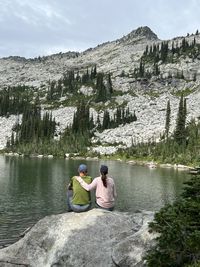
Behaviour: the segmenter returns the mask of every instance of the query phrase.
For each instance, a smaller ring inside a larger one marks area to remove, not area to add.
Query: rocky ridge
[[[118,148],[112,144],[118,144],[118,147],[123,146],[130,146],[132,142],[147,141],[151,139],[158,141],[161,135],[164,131],[167,100],[171,101],[171,122],[170,131],[172,132],[175,125],[179,99],[178,94],[181,91],[188,91],[187,98],[188,120],[199,117],[200,113],[198,100],[200,96],[200,58],[192,59],[188,57],[183,57],[177,62],[169,64],[159,64],[163,79],[153,77],[149,80],[132,78],[133,69],[139,66],[140,59],[147,45],[160,44],[162,41],[147,27],[140,27],[120,39],[102,44],[94,48],[91,48],[81,53],[61,53],[47,57],[43,57],[36,59],[27,59],[15,57],[4,58],[0,59],[0,87],[19,84],[27,85],[39,90],[47,88],[49,80],[59,80],[66,71],[72,69],[76,70],[78,69],[83,70],[87,67],[96,65],[98,70],[103,72],[112,74],[112,80],[114,91],[122,92],[114,100],[118,105],[125,103],[132,113],[135,110],[138,120],[129,124],[119,126],[118,128],[106,130],[102,133],[96,132],[93,142],[93,149],[103,154],[109,154],[114,152]],[[63,131],[65,127],[72,122],[75,107],[63,107],[61,106],[57,109],[53,110],[53,115],[60,124],[58,127],[57,132]],[[0,117],[0,124],[5,126],[0,132],[0,148],[5,147],[7,137],[11,135],[12,126],[18,118],[14,116],[7,118]],[[196,35],[189,35],[184,38],[189,42],[193,42],[195,36],[196,43],[200,43],[200,34]],[[169,47],[174,41],[178,44],[182,43],[183,37],[179,37],[169,40]],[[178,71],[184,74],[185,79],[178,79],[172,76]],[[91,88],[81,88],[82,92],[87,95],[93,94]],[[90,111],[97,117],[97,111],[91,109]],[[103,104],[109,109],[110,102]],[[172,78],[166,78],[170,71]],[[103,144],[100,146],[96,145],[99,141]],[[195,73],[197,80],[192,80]],[[110,115],[115,111],[110,109]],[[122,71],[126,74],[121,76]]]

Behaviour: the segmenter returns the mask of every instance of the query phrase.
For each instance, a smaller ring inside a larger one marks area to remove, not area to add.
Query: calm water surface
[[[66,212],[66,184],[68,184],[70,177],[77,174],[76,171],[80,163],[86,163],[88,166],[89,174],[94,177],[98,176],[98,169],[101,164],[107,164],[109,167],[109,173],[115,180],[118,196],[116,206],[116,210],[125,211],[135,211],[139,209],[153,210],[157,210],[165,204],[170,202],[179,197],[183,186],[183,182],[189,178],[186,172],[169,169],[165,169],[159,168],[155,169],[151,169],[141,166],[135,166],[128,164],[115,161],[86,161],[58,159],[35,159],[0,156],[0,239],[11,238],[17,236],[30,226],[46,215]]]

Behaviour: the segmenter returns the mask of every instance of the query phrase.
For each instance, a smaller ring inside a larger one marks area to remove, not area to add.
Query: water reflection
[[[115,180],[118,196],[116,207],[117,210],[126,211],[135,211],[139,209],[153,210],[157,210],[165,204],[170,202],[180,195],[183,182],[188,178],[186,172],[181,172],[171,169],[150,169],[146,167],[136,166],[115,161],[87,161],[56,159],[35,159],[8,157],[0,156],[0,239],[12,237],[22,232],[28,227],[46,215],[66,212],[66,186],[72,176],[77,174],[77,170],[80,163],[86,163],[88,166],[89,174],[93,177],[99,176],[99,168],[101,164],[107,164],[109,167],[109,173]],[[94,193],[92,198],[94,199]]]

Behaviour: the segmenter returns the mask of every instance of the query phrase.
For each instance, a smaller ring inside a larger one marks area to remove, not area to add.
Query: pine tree
[[[177,117],[176,126],[174,134],[174,138],[177,143],[177,144],[181,145],[185,145],[186,141],[186,133],[185,129],[186,117],[186,100],[184,100],[183,95],[181,95]]]
[[[10,144],[12,146],[14,146],[15,143],[14,134],[12,131]]]
[[[77,132],[81,133],[88,132],[90,128],[91,122],[90,123],[89,111],[89,107],[90,106],[86,105],[85,101],[81,101],[77,107],[77,110],[74,115],[72,127],[72,132],[78,133]]]
[[[160,71],[157,63],[155,63],[153,67],[153,74],[157,76],[158,75],[160,74]]]
[[[113,91],[112,81],[111,78],[111,74],[109,73],[107,77],[107,91],[108,95],[112,95]]]
[[[148,55],[148,49],[149,51],[148,46],[147,44],[145,51],[144,50],[144,55]]]
[[[47,95],[47,99],[49,100],[53,100],[55,91],[55,87],[56,83],[57,82],[53,81],[51,82],[50,82],[48,91]]]
[[[160,49],[161,56],[160,57],[163,62],[167,62],[166,61],[168,54],[168,42],[162,42],[161,45],[161,51]]]
[[[97,129],[101,129],[102,125],[101,127],[101,123],[100,118],[98,113],[97,117],[96,126]]]
[[[85,72],[82,76],[82,83],[85,84],[89,82],[91,76],[89,75],[89,71],[87,67],[86,74]]]
[[[96,65],[91,69],[91,75],[90,76],[91,80],[95,79],[97,74]]]
[[[122,112],[120,108],[117,108],[116,113],[116,124],[119,125],[121,124],[122,120]]]
[[[167,104],[166,117],[165,130],[166,138],[168,139],[169,134],[170,122],[171,118],[170,117],[171,113],[170,100],[168,100]]]
[[[108,111],[106,110],[104,113],[102,126],[103,130],[106,129],[108,129],[110,126],[110,116]]]
[[[94,119],[92,114],[89,120],[89,129],[91,130],[95,127],[94,123]]]
[[[140,78],[144,77],[145,71],[144,65],[141,59],[139,69],[139,77],[142,77]]]
[[[104,84],[104,79],[103,81],[104,76],[103,73],[98,73],[97,76],[96,88],[97,94],[96,92],[96,97],[95,101],[97,102],[106,101],[107,99],[107,95],[106,88]]]

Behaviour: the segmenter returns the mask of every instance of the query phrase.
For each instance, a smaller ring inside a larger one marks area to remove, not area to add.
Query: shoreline
[[[102,159],[118,161],[124,163],[133,165],[137,165],[149,167],[150,169],[154,169],[158,167],[163,168],[171,168],[176,169],[182,171],[188,171],[193,169],[196,168],[191,166],[175,163],[157,163],[156,161],[152,161],[136,159],[124,159],[119,157],[115,158],[112,156],[96,157],[98,156],[93,157],[87,156],[88,157],[79,156],[78,153],[66,153],[64,157],[63,156],[64,159],[83,160],[102,160]],[[11,157],[17,157],[36,158],[49,158],[47,159],[60,158],[52,155],[34,154],[27,155],[21,154],[14,152],[10,152],[6,153],[4,152],[0,155]]]

